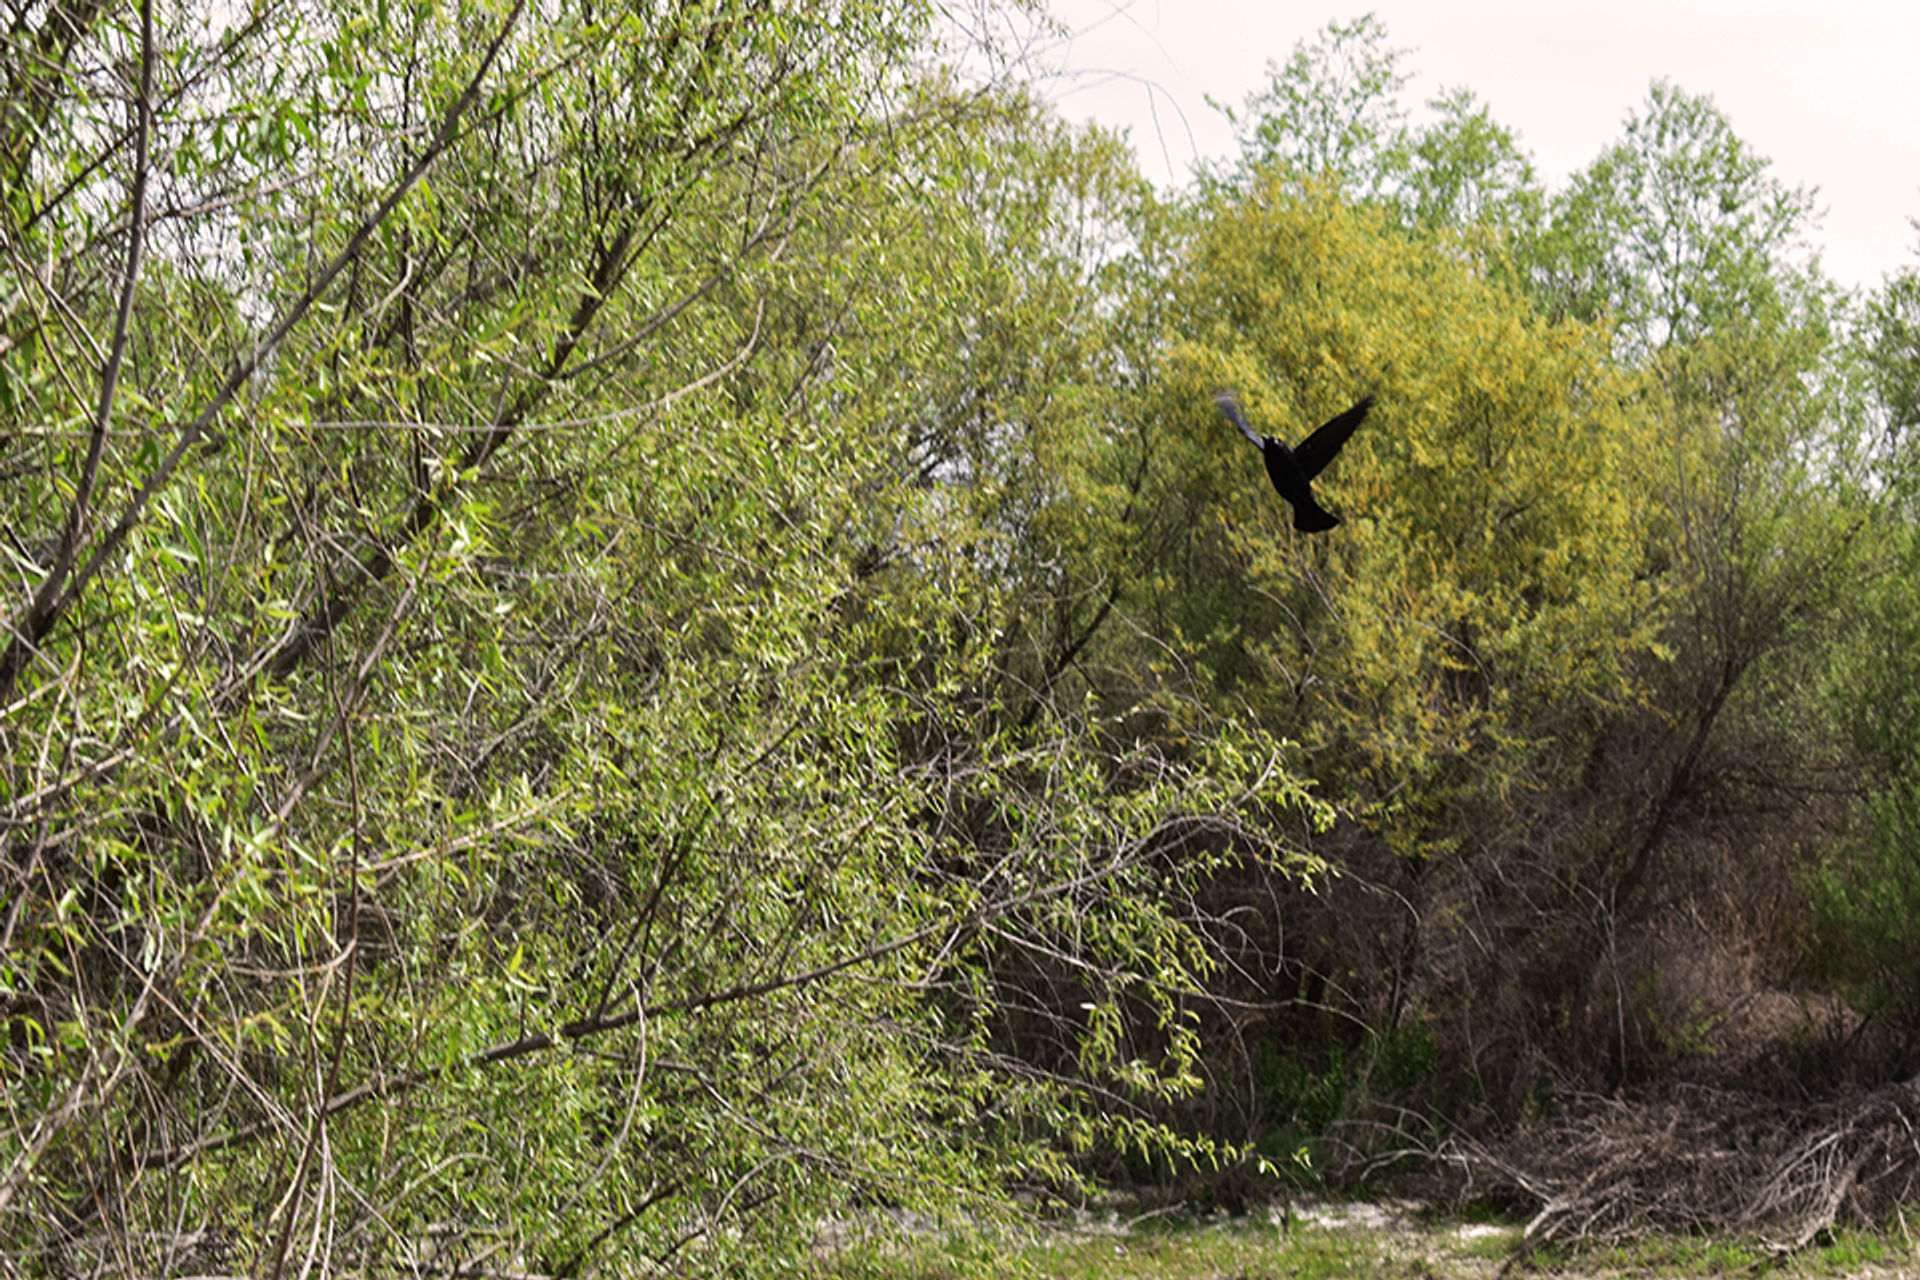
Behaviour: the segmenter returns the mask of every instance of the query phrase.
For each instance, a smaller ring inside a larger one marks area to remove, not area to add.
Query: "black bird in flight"
[[[1340,523],[1340,519],[1317,504],[1309,483],[1330,463],[1373,407],[1374,398],[1370,393],[1347,410],[1322,425],[1293,449],[1278,439],[1260,436],[1248,423],[1233,392],[1223,389],[1215,395],[1216,406],[1263,455],[1267,471],[1275,489],[1293,506],[1295,529],[1308,533],[1324,531]]]

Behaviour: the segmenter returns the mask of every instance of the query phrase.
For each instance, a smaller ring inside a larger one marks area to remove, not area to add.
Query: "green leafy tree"
[[[1864,354],[1874,386],[1874,394],[1885,415],[1888,484],[1898,493],[1908,498],[1920,490],[1915,481],[1916,441],[1920,423],[1920,271],[1910,267],[1892,276],[1868,304]]]
[[[1418,132],[1410,141],[1410,169],[1403,198],[1416,225],[1430,229],[1487,227],[1509,232],[1535,224],[1545,199],[1531,162],[1513,132],[1493,119],[1489,109],[1465,88],[1443,93],[1429,104],[1439,118]]]
[[[1257,1096],[1274,1054],[1316,1078],[1407,1036],[1441,1047],[1433,1072],[1510,1069],[1478,1057],[1493,1015],[1481,998],[1516,986],[1474,967],[1476,896],[1537,838],[1561,840],[1554,802],[1578,783],[1595,723],[1637,694],[1634,662],[1652,647],[1655,600],[1643,577],[1649,423],[1631,411],[1635,382],[1614,365],[1604,329],[1547,319],[1447,235],[1412,235],[1389,208],[1351,203],[1327,186],[1300,189],[1278,169],[1250,192],[1220,192],[1198,212],[1171,277],[1166,327],[1177,335],[1129,406],[1129,430],[1149,465],[1142,503],[1142,560],[1126,629],[1156,641],[1130,657],[1160,689],[1152,731],[1171,744],[1201,741],[1219,722],[1249,724],[1298,746],[1289,764],[1340,817],[1327,828],[1300,804],[1270,804],[1263,818],[1273,832],[1295,832],[1338,873],[1308,894],[1248,867],[1212,882],[1207,901],[1236,924],[1209,934],[1221,959],[1208,1026],[1213,1104],[1244,1092],[1243,1139],[1277,1133],[1286,1121]],[[1236,387],[1258,428],[1294,440],[1368,390],[1378,407],[1318,483],[1324,501],[1346,521],[1329,536],[1298,536],[1253,453],[1212,407],[1213,390]],[[1124,650],[1096,656],[1124,669]]]
[[[1892,1038],[1891,1053],[1878,1063],[1889,1077],[1909,1075],[1920,1039],[1920,975],[1913,964],[1915,907],[1920,907],[1920,776],[1920,687],[1914,680],[1912,655],[1920,630],[1913,603],[1916,568],[1914,536],[1915,488],[1912,434],[1920,372],[1920,277],[1911,268],[1891,276],[1868,304],[1860,339],[1866,377],[1886,432],[1875,449],[1876,486],[1882,496],[1873,524],[1886,549],[1877,574],[1863,584],[1858,623],[1837,639],[1822,674],[1822,694],[1858,765],[1851,820],[1802,875],[1813,908],[1808,952],[1817,970],[1840,987],[1853,1007]]]
[[[1088,488],[1109,483],[1094,412],[1107,368],[1097,250],[1141,188],[1110,141],[1069,137],[1017,101],[962,93],[909,69],[926,13],[880,3],[785,12],[745,3],[629,12],[411,7],[382,21],[319,6],[246,12],[209,31],[162,7],[137,28],[91,10],[37,127],[14,133],[10,161],[35,176],[9,208],[8,252],[56,268],[7,298],[5,519],[14,575],[0,800],[5,845],[0,1240],[29,1265],[151,1272],[462,1265],[484,1257],[554,1274],[651,1265],[730,1273],[790,1266],[823,1216],[875,1201],[991,1216],[1014,1179],[1071,1182],[1096,1139],[1197,1158],[1153,1108],[1190,1083],[1194,1048],[1181,1003],[1208,962],[1179,911],[1181,886],[1230,849],[1284,863],[1288,849],[1241,815],[1290,784],[1259,733],[1226,734],[1184,759],[1107,732],[1074,672],[1102,613],[1107,533],[1071,519]]]
[[[1910,525],[1900,536],[1906,547],[1875,586],[1866,611],[1871,621],[1857,630],[1830,663],[1828,692],[1867,778],[1849,826],[1801,875],[1811,906],[1808,955],[1818,975],[1836,984],[1856,1011],[1893,1037],[1891,1056],[1877,1064],[1889,1078],[1910,1074],[1920,1041],[1920,971],[1914,963],[1915,920],[1920,917],[1920,786],[1914,763],[1920,759],[1920,692],[1912,676],[1912,646],[1920,640],[1920,621],[1913,606],[1914,558]]]
[[[1645,599],[1636,584],[1633,491],[1641,434],[1619,407],[1623,389],[1591,330],[1540,323],[1516,300],[1440,249],[1396,236],[1382,219],[1323,193],[1293,196],[1276,181],[1244,202],[1218,206],[1179,280],[1190,342],[1175,355],[1152,409],[1166,425],[1173,468],[1210,477],[1183,485],[1194,575],[1181,581],[1180,631],[1203,649],[1224,695],[1260,711],[1276,729],[1328,753],[1313,772],[1365,806],[1417,812],[1458,761],[1495,786],[1506,747],[1524,748],[1536,717],[1572,699],[1619,696],[1623,636],[1633,636]],[[1212,415],[1211,387],[1239,386],[1257,425],[1295,439],[1363,388],[1379,388],[1380,408],[1327,475],[1328,498],[1348,517],[1339,539],[1295,538],[1242,443]],[[1415,848],[1415,827],[1397,828]]]
[[[1241,108],[1221,107],[1238,134],[1242,154],[1234,173],[1213,181],[1248,191],[1260,187],[1263,175],[1278,170],[1290,174],[1295,185],[1334,183],[1351,199],[1383,202],[1410,229],[1508,229],[1537,222],[1543,198],[1531,164],[1511,130],[1495,121],[1469,88],[1450,89],[1427,104],[1431,118],[1417,124],[1399,96],[1410,76],[1404,68],[1407,51],[1390,47],[1387,30],[1377,17],[1368,15],[1349,23],[1332,22],[1311,42],[1299,42],[1285,68],[1269,65],[1267,89],[1249,96]]]
[[[1241,148],[1240,172],[1244,176],[1284,166],[1305,181],[1338,180],[1349,193],[1362,197],[1381,194],[1406,167],[1407,116],[1397,97],[1409,77],[1401,68],[1406,51],[1389,48],[1386,27],[1370,13],[1349,23],[1331,22],[1312,42],[1299,41],[1284,68],[1269,61],[1267,88],[1251,96],[1239,110],[1217,103],[1237,130]]]
[[[1553,199],[1537,251],[1536,288],[1548,308],[1590,317],[1611,315],[1630,358],[1640,358],[1663,345],[1690,343],[1740,323],[1773,325],[1798,308],[1801,295],[1813,286],[1806,246],[1814,215],[1815,192],[1781,182],[1739,136],[1711,99],[1656,80],[1642,108],[1627,115],[1623,136]]]
[[[1584,810],[1601,852],[1575,878],[1594,928],[1585,964],[1558,980],[1592,1019],[1583,1056],[1608,1063],[1612,1083],[1663,1063],[1660,1029],[1725,996],[1675,991],[1662,975],[1673,968],[1652,935],[1661,902],[1714,900],[1716,946],[1783,955],[1797,906],[1771,887],[1791,882],[1796,848],[1822,840],[1820,805],[1779,809],[1778,794],[1818,795],[1847,765],[1832,709],[1819,698],[1828,649],[1857,624],[1860,587],[1880,560],[1871,444],[1859,365],[1843,341],[1846,307],[1804,251],[1812,223],[1812,193],[1780,183],[1708,100],[1658,82],[1617,143],[1553,200],[1539,239],[1519,238],[1514,255],[1547,311],[1611,316],[1620,357],[1644,373],[1635,410],[1659,427],[1645,473],[1651,505],[1643,544],[1650,578],[1662,594],[1659,660],[1636,665],[1652,701],[1610,717],[1599,733],[1617,763],[1594,770]],[[1738,871],[1716,857],[1730,827],[1741,828],[1750,864]],[[1638,1009],[1627,993],[1656,987],[1666,993]]]

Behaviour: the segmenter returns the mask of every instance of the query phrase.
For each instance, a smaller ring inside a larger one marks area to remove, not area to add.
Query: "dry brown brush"
[[[1800,1106],[1703,1088],[1678,1088],[1662,1098],[1634,1101],[1585,1097],[1547,1124],[1484,1143],[1457,1137],[1444,1150],[1458,1196],[1508,1202],[1532,1211],[1525,1233],[1529,1243],[1618,1240],[1654,1232],[1744,1231],[1757,1233],[1778,1251],[1797,1250],[1842,1221],[1870,1227],[1884,1226],[1920,1185],[1920,1077],[1882,1088]]]

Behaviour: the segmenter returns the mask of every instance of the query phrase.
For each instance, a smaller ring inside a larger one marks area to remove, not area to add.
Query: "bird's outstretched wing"
[[[1231,391],[1222,389],[1216,393],[1215,404],[1256,448],[1264,450],[1265,444],[1263,438],[1251,428],[1244,416],[1236,396]]]
[[[1305,479],[1310,480],[1319,474],[1335,457],[1372,408],[1375,398],[1370,393],[1347,410],[1320,426],[1294,449],[1294,459]]]

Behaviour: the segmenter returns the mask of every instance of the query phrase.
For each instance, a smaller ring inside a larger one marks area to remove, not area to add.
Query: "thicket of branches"
[[[1779,184],[1706,99],[1656,84],[1617,144],[1559,193],[1540,188],[1512,137],[1464,93],[1410,124],[1397,55],[1372,20],[1328,29],[1243,109],[1243,158],[1170,202],[1148,191],[1116,139],[1063,127],[1018,91],[938,71],[937,14],[911,0],[358,7],[299,0],[237,8],[56,0],[19,6],[0,45],[0,543],[9,577],[0,679],[0,1257],[28,1273],[715,1270],[790,1266],[823,1220],[880,1205],[975,1221],[1014,1211],[1015,1192],[1219,1166],[1356,1178],[1467,1150],[1516,1188],[1575,1194],[1496,1143],[1569,1098],[1700,1078],[1788,1097],[1841,1062],[1868,1085],[1916,1068],[1914,556],[1915,274],[1848,298],[1807,257],[1811,195]],[[1283,436],[1374,390],[1380,408],[1324,481],[1340,530],[1302,539],[1210,399],[1223,384]],[[1749,1017],[1801,997],[1828,1017]]]

